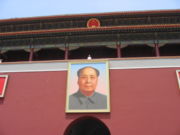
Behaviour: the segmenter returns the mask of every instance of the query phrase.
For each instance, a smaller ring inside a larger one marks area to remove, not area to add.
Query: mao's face
[[[78,83],[80,91],[85,92],[94,92],[96,88],[98,80],[98,77],[95,70],[91,68],[84,68],[86,69],[82,70],[78,79]]]

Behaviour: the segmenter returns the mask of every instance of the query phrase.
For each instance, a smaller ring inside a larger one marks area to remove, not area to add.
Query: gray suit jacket
[[[93,95],[88,97],[89,96],[85,96],[79,91],[75,93],[71,95],[70,94],[69,101],[69,109],[82,110],[87,109],[107,109],[107,96],[104,95],[97,92],[93,92],[95,93]]]

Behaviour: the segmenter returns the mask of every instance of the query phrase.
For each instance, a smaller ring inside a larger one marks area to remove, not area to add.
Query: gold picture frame
[[[95,113],[106,112],[110,112],[110,96],[109,75],[109,64],[107,60],[86,60],[88,61],[83,61],[69,62],[68,65],[67,90],[66,88],[66,107],[65,112],[68,113]]]

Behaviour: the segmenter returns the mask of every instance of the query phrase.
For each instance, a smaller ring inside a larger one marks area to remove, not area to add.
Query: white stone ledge
[[[180,58],[176,57],[178,58],[156,58],[132,59],[109,59],[110,70],[111,69],[133,69],[152,68],[167,68],[180,67]],[[7,63],[0,63],[0,73],[7,72],[34,72],[53,71],[67,71],[68,67],[68,62],[74,61],[76,60],[67,61],[50,61],[42,62],[44,61],[36,62],[25,62],[19,63],[21,62]]]

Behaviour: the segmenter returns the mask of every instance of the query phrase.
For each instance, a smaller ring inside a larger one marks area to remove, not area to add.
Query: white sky
[[[14,18],[29,17],[43,16],[60,15],[68,14],[89,13],[96,13],[109,12],[126,11],[130,11],[151,10],[172,9],[180,9],[180,0],[0,0],[0,19]]]

